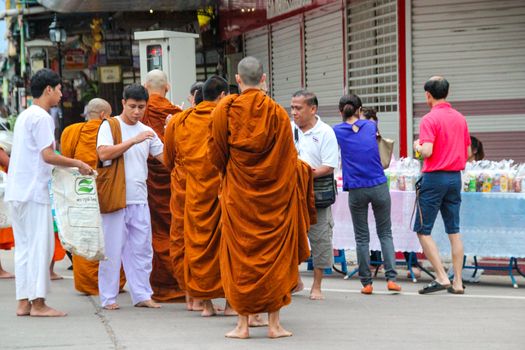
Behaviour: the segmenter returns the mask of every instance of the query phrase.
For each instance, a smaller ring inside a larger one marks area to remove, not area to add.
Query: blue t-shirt
[[[335,125],[334,129],[341,152],[343,180],[343,190],[373,187],[387,182],[381,162],[376,138],[377,132],[377,127],[374,122],[366,120],[358,120],[353,124],[349,124],[345,122]],[[356,133],[352,128],[355,124],[359,129]]]

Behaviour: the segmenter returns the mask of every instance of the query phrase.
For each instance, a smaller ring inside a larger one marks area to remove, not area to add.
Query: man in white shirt
[[[336,137],[332,128],[321,120],[317,114],[318,102],[316,95],[303,89],[293,94],[291,104],[291,113],[293,117],[292,128],[295,144],[299,158],[309,164],[313,171],[314,179],[333,174],[338,165],[338,146]],[[310,300],[320,300],[324,299],[321,289],[321,285],[324,269],[331,268],[333,264],[332,238],[333,234],[332,229],[334,225],[331,209],[331,205],[325,208],[317,207],[317,224],[311,226],[308,234],[312,255],[314,270],[314,279],[310,294]],[[304,286],[300,279],[296,291],[300,291]]]
[[[50,317],[65,316],[65,313],[46,306],[45,299],[49,288],[50,276],[50,265],[54,249],[54,236],[48,187],[53,166],[77,167],[83,175],[93,174],[90,166],[79,160],[67,158],[55,153],[54,121],[48,111],[58,104],[62,96],[60,76],[51,70],[43,69],[34,74],[31,80],[31,94],[34,98],[33,104],[18,116],[15,128],[5,199],[9,206],[16,245],[15,254],[16,296],[18,303],[17,316],[43,316]]]
[[[122,114],[116,117],[119,121],[122,134],[122,142],[115,146],[109,123],[104,121],[99,130],[97,142],[97,155],[106,167],[112,160],[124,155],[124,161],[126,192],[126,208],[102,215],[102,221],[105,234],[105,248],[108,259],[100,262],[99,269],[99,291],[102,307],[109,310],[114,310],[119,308],[116,300],[119,292],[120,268],[122,262],[130,289],[131,298],[134,306],[156,308],[161,306],[151,300],[152,290],[150,283],[153,256],[150,212],[148,206],[146,181],[148,174],[147,161],[149,154],[163,163],[163,145],[153,129],[140,122],[144,114],[149,96],[145,88],[135,83],[124,88],[122,104],[123,108]]]

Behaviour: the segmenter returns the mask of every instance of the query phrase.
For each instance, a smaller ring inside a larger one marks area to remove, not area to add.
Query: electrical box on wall
[[[180,105],[188,96],[190,87],[196,80],[195,43],[195,39],[199,37],[198,34],[160,30],[154,31],[134,32],[134,38],[139,42],[140,58],[140,71],[142,84],[146,83],[146,76],[148,72],[154,69],[159,69],[166,73],[170,87],[166,97],[174,104]]]

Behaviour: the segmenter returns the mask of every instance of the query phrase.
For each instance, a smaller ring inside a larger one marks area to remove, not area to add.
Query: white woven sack
[[[104,238],[97,194],[95,177],[81,175],[77,168],[70,168],[54,167],[52,174],[52,178],[49,185],[51,202],[54,213],[60,240],[64,248],[73,254],[81,256],[89,260],[101,260],[105,258],[104,251]]]
[[[11,222],[9,213],[7,205],[4,201],[5,187],[6,189],[7,181],[7,176],[6,172],[0,171],[0,228],[6,228],[11,227]]]

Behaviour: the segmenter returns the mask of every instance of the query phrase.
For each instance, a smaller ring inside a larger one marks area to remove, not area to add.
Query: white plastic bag
[[[52,208],[53,208],[59,236],[61,242],[64,248],[72,253],[83,257],[89,260],[101,260],[105,258],[104,251],[104,237],[96,187],[95,176],[85,176],[80,174],[77,168],[66,168],[56,167],[53,171],[49,188]]]
[[[6,189],[7,181],[7,175],[4,171],[0,171],[0,228],[6,228],[11,227],[11,222],[9,214],[7,205],[4,201],[5,187]]]

